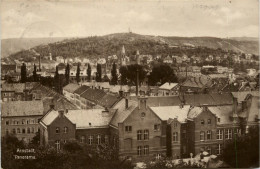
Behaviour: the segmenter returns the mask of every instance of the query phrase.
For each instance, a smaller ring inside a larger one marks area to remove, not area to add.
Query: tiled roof
[[[101,112],[104,110],[102,109],[91,109],[87,110],[69,110],[67,114],[64,115],[73,123],[76,124],[76,128],[84,128],[82,129],[91,128],[108,127],[110,121],[114,114],[114,111],[105,112]]]
[[[79,129],[99,128],[102,127],[108,127],[109,123],[115,112],[116,111],[112,110],[108,112],[102,112],[105,110],[101,109],[90,109],[86,110],[70,110],[66,113],[63,114],[74,124],[76,124],[76,128]],[[59,112],[54,110],[49,112],[41,119],[41,122],[46,125],[50,125],[59,115]]]
[[[65,109],[72,110],[78,109],[77,107],[66,98],[62,95],[47,87],[40,84],[32,88],[30,92],[34,92],[42,94],[41,95],[41,97],[43,101],[44,107],[44,113],[45,113],[50,109],[50,105],[53,104],[55,110]]]
[[[7,117],[14,116],[30,116],[39,115],[43,115],[44,108],[43,107],[43,102],[41,101],[13,101],[11,102],[2,102],[1,106],[1,110],[2,116],[9,116]]]
[[[181,100],[180,100],[179,96],[148,96],[147,99],[148,97],[147,101],[147,105],[151,107],[164,106],[179,106],[181,104]],[[135,96],[130,96],[131,100],[133,100],[137,101],[137,97]]]
[[[188,87],[202,88],[206,87],[210,87],[211,85],[211,81],[209,77],[201,76],[197,77],[191,77],[181,84],[181,86]]]
[[[249,94],[253,96],[259,96],[259,91],[243,91],[239,92],[232,92],[232,94],[236,99],[237,97],[238,103],[240,103],[245,100],[246,96]]]
[[[250,122],[255,122],[256,118],[257,119],[259,120],[260,118],[259,113],[260,105],[259,96],[253,96],[252,99],[252,101],[248,109],[248,116],[247,121]]]
[[[193,109],[192,107],[188,113],[187,118],[190,119],[196,118],[201,112],[202,114],[203,108],[201,107],[193,107]]]
[[[81,96],[81,97],[91,101],[96,102],[100,99],[106,95],[106,93],[102,90],[98,89],[94,89],[90,88],[88,90],[84,90],[86,91],[82,93]]]
[[[177,83],[169,83],[167,82],[165,83],[159,87],[159,89],[163,89],[170,90],[177,86],[179,84]]]
[[[80,95],[88,89],[89,89],[89,87],[84,85],[78,88],[78,89],[74,91],[75,94],[79,94]]]
[[[178,121],[182,123],[187,119],[187,115],[189,111],[190,106],[185,106],[181,108],[180,106],[166,106],[162,107],[150,107],[155,114],[162,120],[164,121],[165,120],[177,118]]]
[[[234,111],[232,110],[234,110],[232,105],[228,106],[220,106],[208,107],[209,110],[219,118],[220,118],[220,122],[217,122],[217,124],[231,124],[235,122],[233,120],[232,122],[233,113]]]
[[[2,85],[2,91],[12,91],[19,92],[23,92],[25,88],[25,83],[10,83],[12,84],[8,83],[6,83]]]
[[[97,103],[103,106],[104,107],[111,108],[118,102],[123,98],[109,94],[106,94],[105,96],[100,99],[99,99]]]
[[[125,99],[121,99],[123,100],[120,100],[118,104],[117,103],[113,109],[117,110],[116,111],[116,112],[111,121],[110,124],[115,127],[118,127],[118,123],[122,123],[133,111],[138,105],[139,104],[135,101],[131,100],[128,101],[128,107],[129,108],[125,109]]]
[[[67,85],[62,89],[68,92],[72,93],[80,87],[79,85],[74,83],[71,83]]]

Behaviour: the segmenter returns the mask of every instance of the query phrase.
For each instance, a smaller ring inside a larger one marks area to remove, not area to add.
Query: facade
[[[174,95],[178,95],[179,93],[179,84],[177,83],[170,83],[167,82],[165,83],[161,86],[159,87],[158,92],[159,96],[165,96]]]
[[[39,129],[40,126],[38,122],[39,120],[43,115],[44,110],[42,101],[13,101],[11,102],[3,102],[1,105],[1,115],[2,119],[1,132],[1,136],[4,137],[7,135],[15,135],[19,140],[23,140],[27,143],[29,143],[35,135],[35,134]]]
[[[79,85],[74,83],[71,83],[67,85],[63,88],[63,94],[69,101],[74,102],[74,92],[80,87]]]

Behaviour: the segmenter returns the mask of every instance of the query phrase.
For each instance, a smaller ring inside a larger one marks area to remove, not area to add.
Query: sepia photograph
[[[1,169],[163,169],[186,168],[260,168],[259,157],[259,127],[260,123],[259,76],[259,0],[76,0],[0,0],[1,97],[0,101],[1,113]]]

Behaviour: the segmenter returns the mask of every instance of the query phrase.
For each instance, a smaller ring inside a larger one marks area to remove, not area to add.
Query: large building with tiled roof
[[[35,135],[39,128],[39,122],[38,124],[39,119],[43,116],[44,112],[43,102],[41,101],[14,101],[10,102],[3,102],[1,105],[1,116],[2,120],[1,131],[1,136],[4,137],[7,135],[15,135],[19,140],[23,140],[28,143],[29,142],[30,142]]]
[[[239,134],[245,134],[249,125],[253,126],[259,124],[258,118],[256,111],[260,103],[253,97],[246,97],[247,106],[242,107],[237,103],[237,99],[230,94],[207,94],[159,97],[144,97],[146,96],[131,97],[129,92],[125,92],[123,97],[109,109],[70,110],[68,112],[64,111],[66,123],[62,123],[61,127],[64,128],[63,124],[76,124],[72,130],[75,134],[66,139],[76,140],[81,144],[85,144],[94,146],[107,143],[118,148],[119,157],[123,159],[130,158],[134,160],[159,158],[162,156],[168,156],[174,158],[185,158],[190,157],[190,153],[197,154],[203,151],[207,151],[211,154],[215,154],[220,155],[227,141],[233,139]],[[59,137],[55,136],[53,144],[60,147],[63,139],[64,134]],[[48,112],[45,116],[46,119],[53,118]],[[56,111],[55,118],[56,118],[60,117]],[[80,114],[85,112],[84,116]],[[52,131],[55,132],[55,127]],[[61,128],[57,131],[62,131]],[[102,99],[106,96],[105,94]]]
[[[72,102],[74,102],[74,92],[79,88],[81,87],[77,84],[75,83],[71,83],[63,87],[63,95],[67,98]]]

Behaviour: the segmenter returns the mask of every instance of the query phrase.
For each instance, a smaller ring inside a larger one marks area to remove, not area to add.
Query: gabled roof
[[[106,95],[106,93],[102,90],[98,89],[94,89],[90,88],[86,90],[81,94],[81,97],[91,101],[96,102],[100,99]]]
[[[167,120],[171,118],[172,119],[177,118],[178,121],[182,123],[186,121],[188,112],[189,112],[190,106],[185,106],[181,108],[180,106],[166,106],[162,107],[150,107],[153,112],[162,120],[164,121]]]
[[[99,128],[108,127],[109,123],[115,112],[116,111],[112,110],[108,112],[102,112],[105,110],[101,109],[87,109],[82,110],[68,110],[68,113],[64,112],[64,116],[68,118],[73,124],[76,124],[76,129],[82,129]],[[53,110],[49,112],[41,119],[41,121],[45,126],[52,124],[53,121],[59,116],[59,112],[54,110]]]
[[[163,89],[170,90],[177,86],[179,84],[177,83],[171,83],[167,82],[165,83],[159,87],[159,89]]]
[[[62,89],[68,92],[72,93],[80,87],[79,85],[74,83],[71,83],[67,85]]]
[[[1,115],[2,117],[23,116],[36,116],[43,115],[44,110],[43,106],[43,102],[41,101],[13,101],[9,102],[2,102],[1,107]]]
[[[234,111],[234,109],[232,105],[228,106],[220,106],[208,107],[209,110],[219,118],[220,118],[220,122],[217,122],[217,124],[232,124],[235,122],[232,119]]]
[[[253,96],[259,96],[259,91],[242,91],[240,92],[232,92],[233,97],[237,98],[238,102],[239,103],[240,103],[245,100],[246,96],[249,94]]]
[[[128,107],[126,110],[125,105],[125,99],[123,99],[118,102],[113,109],[117,110],[116,111],[116,112],[111,121],[110,124],[111,125],[115,127],[118,127],[118,123],[122,123],[134,110],[138,105],[138,103],[137,102],[133,100],[129,100],[128,103]]]
[[[188,113],[187,118],[189,119],[193,119],[197,117],[198,115],[202,113],[203,109],[202,107],[193,107],[193,109],[192,107]]]
[[[62,95],[47,87],[40,84],[38,84],[29,91],[32,93],[37,93],[41,95],[41,98],[43,102],[44,106],[44,110],[45,114],[50,108],[51,103],[52,104],[54,105],[54,109],[57,110],[70,109],[68,110],[78,109],[77,107],[66,98]]]
[[[74,93],[80,95],[88,89],[89,89],[89,87],[84,85],[78,88],[78,89],[74,91]]]
[[[97,103],[103,106],[104,107],[111,108],[118,102],[123,98],[109,94],[106,94],[106,95],[97,101]]]

